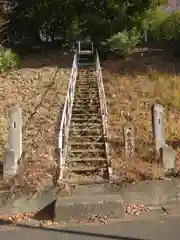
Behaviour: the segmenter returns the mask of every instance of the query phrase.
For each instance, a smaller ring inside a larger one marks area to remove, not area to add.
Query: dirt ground
[[[27,178],[29,187],[34,184],[39,185],[42,180],[51,176],[51,168],[56,158],[55,152],[57,145],[57,137],[59,124],[60,110],[62,109],[66,94],[68,80],[71,68],[72,58],[68,52],[60,50],[58,51],[52,50],[42,54],[33,54],[23,58],[20,62],[20,69],[15,71],[0,75],[0,158],[1,161],[3,158],[4,152],[7,146],[7,129],[8,111],[12,105],[19,105],[23,111],[23,158],[25,173],[20,179],[16,180],[18,185],[22,183],[25,184]]]
[[[126,59],[107,60],[102,62],[104,83],[105,87],[109,117],[109,140],[113,166],[115,174],[122,179],[131,181],[146,180],[162,177],[163,174],[161,165],[154,160],[152,136],[151,111],[152,104],[159,103],[164,106],[165,114],[165,124],[166,140],[177,151],[177,173],[180,168],[180,76],[180,60],[166,57],[162,52],[147,52],[139,53],[139,52]],[[50,51],[43,54],[33,54],[22,59],[20,63],[20,69],[15,71],[0,75],[0,160],[3,159],[4,152],[7,146],[7,129],[8,111],[11,106],[16,105],[21,105],[23,112],[23,157],[25,173],[17,178],[15,186],[20,185],[28,188],[32,186],[37,188],[40,187],[42,180],[52,177],[52,167],[57,157],[56,152],[59,116],[65,99],[69,74],[72,62],[72,57],[65,51]],[[136,157],[133,159],[124,159],[123,131],[123,125],[129,122],[133,123],[136,129]]]
[[[161,165],[154,160],[152,133],[151,108],[153,103],[159,103],[164,106],[165,114],[165,132],[167,142],[177,151],[177,172],[179,172],[180,164],[180,92],[180,60],[166,57],[162,52],[151,52],[135,53],[130,57],[126,59],[114,60],[107,60],[102,64],[103,68],[104,83],[105,87],[109,116],[109,130],[110,148],[112,156],[112,160],[115,174],[123,179],[127,179],[131,181],[144,180],[163,177],[163,173]],[[136,157],[132,159],[125,159],[124,154],[123,131],[123,124],[129,123],[130,121],[135,126],[136,134],[135,142],[136,146]]]

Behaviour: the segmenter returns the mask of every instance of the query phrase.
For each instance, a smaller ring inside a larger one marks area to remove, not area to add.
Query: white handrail
[[[109,155],[108,138],[108,118],[107,107],[105,94],[103,81],[102,72],[101,68],[100,63],[98,52],[96,52],[96,75],[98,83],[98,88],[99,94],[100,104],[102,119],[103,127],[103,131],[105,143],[106,152],[108,163],[109,178],[111,178],[112,174],[111,162],[110,159]]]
[[[72,109],[74,98],[75,88],[78,70],[77,63],[77,54],[76,52],[74,56],[73,63],[71,73],[69,81],[67,94],[63,110],[60,126],[60,129],[58,143],[59,147],[60,159],[59,165],[60,171],[59,179],[62,180],[66,157],[67,157],[68,138],[69,136],[69,127],[71,119],[72,113]]]

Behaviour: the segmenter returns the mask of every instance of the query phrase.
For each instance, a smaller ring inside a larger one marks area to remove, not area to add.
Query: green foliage
[[[7,49],[1,46],[0,47],[0,72],[5,71],[9,69],[13,69],[13,68],[17,67],[17,66],[19,59],[16,53],[12,52],[12,50],[11,49]]]
[[[110,37],[116,33],[122,31],[131,25],[133,17],[141,15],[155,0],[136,0],[138,1],[130,0],[111,0],[107,1],[97,0],[96,1],[92,0],[87,1],[81,0],[69,0],[71,1],[63,0],[51,0],[47,1],[41,0],[16,0],[15,10],[9,13],[9,33],[17,41],[36,42],[40,41],[39,33],[41,29],[45,29],[52,39],[60,37],[66,41],[72,41],[80,36],[91,36],[92,40],[96,42],[99,42]]]
[[[169,40],[174,39],[174,40],[178,40],[179,39],[180,41],[180,11],[177,11],[173,13],[168,16],[165,21],[161,24],[162,34],[162,38]]]
[[[140,28],[142,31],[146,31],[148,32],[148,36],[150,39],[159,40],[175,40],[180,39],[180,11],[173,12],[171,13],[165,12],[162,8],[158,7],[154,8],[156,9],[150,9],[146,11],[144,15],[140,21]]]
[[[162,8],[158,7],[154,9],[149,9],[144,15],[140,22],[140,26],[141,30],[146,31],[147,31],[151,38],[156,39],[158,40],[162,38],[163,32],[161,31],[163,31],[162,27],[163,25],[166,21],[169,15],[169,13],[165,12]]]
[[[129,31],[125,30],[114,35],[110,38],[107,42],[111,51],[113,51],[121,55],[127,55],[131,54],[136,45],[139,43],[140,39],[140,33],[136,30],[138,29],[134,28],[133,29]]]

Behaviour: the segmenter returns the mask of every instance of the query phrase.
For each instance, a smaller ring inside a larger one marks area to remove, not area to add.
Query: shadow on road
[[[50,228],[44,227],[28,226],[24,224],[18,224],[19,227],[33,229],[48,231],[50,231],[57,232],[63,234],[68,234],[77,235],[85,237],[91,237],[107,239],[125,240],[149,240],[147,239],[138,238],[130,237],[126,237],[115,235],[106,234],[98,233],[94,233],[83,231],[74,230],[64,229]]]

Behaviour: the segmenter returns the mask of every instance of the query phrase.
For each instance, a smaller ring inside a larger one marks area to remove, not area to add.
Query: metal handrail
[[[66,157],[67,157],[68,138],[69,136],[69,128],[72,114],[72,110],[74,98],[75,88],[78,70],[77,63],[77,53],[75,53],[73,63],[70,77],[69,81],[67,94],[64,106],[61,120],[60,125],[60,129],[58,143],[59,147],[60,159],[59,165],[60,169],[60,172],[59,179],[62,180],[63,176],[64,169]]]
[[[105,143],[106,155],[108,161],[108,165],[109,177],[110,179],[112,175],[112,171],[110,157],[108,143],[108,118],[107,107],[105,94],[103,80],[101,67],[98,53],[96,50],[96,75],[98,83],[98,88],[99,94],[100,104],[102,119],[103,128],[104,138]]]

